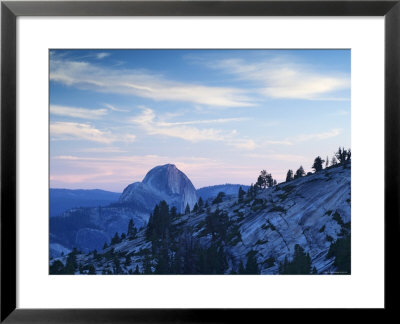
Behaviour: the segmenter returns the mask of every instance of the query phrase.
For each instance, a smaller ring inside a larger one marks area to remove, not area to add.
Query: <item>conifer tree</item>
[[[295,175],[294,178],[299,178],[304,176],[305,174],[305,172],[302,166],[300,166],[298,170],[297,170]]]
[[[127,234],[129,238],[132,238],[136,236],[136,228],[134,226],[133,219],[131,218],[128,224],[128,227]]]
[[[250,199],[254,199],[256,195],[257,191],[256,187],[252,184],[251,184],[247,192],[247,198]]]
[[[343,147],[344,148],[339,147],[337,152],[335,154],[336,157],[339,162],[340,163],[344,163],[346,161],[351,159],[351,149],[347,150]]]
[[[286,182],[288,182],[292,180],[293,180],[293,171],[290,169],[289,169],[286,176]]]
[[[215,199],[212,202],[212,204],[217,204],[222,202],[224,197],[227,195],[223,192],[219,192]]]
[[[98,255],[98,253],[96,249],[94,250],[93,251],[93,258],[96,259],[97,259]]]
[[[159,206],[157,203],[156,206],[154,208],[153,213],[151,213],[149,219],[146,229],[145,233],[147,241],[148,240],[152,240],[155,234],[154,231],[157,221],[159,217]]]
[[[256,183],[256,186],[262,189],[265,189],[267,186],[267,178],[268,174],[266,170],[263,170],[261,171]]]
[[[131,265],[131,258],[130,254],[127,254],[125,257],[125,261],[124,265],[127,267]]]
[[[116,274],[121,274],[122,272],[120,261],[118,257],[116,255],[113,259],[113,273]]]
[[[96,274],[96,270],[93,264],[90,264],[88,267],[88,274],[90,275],[94,275]]]
[[[67,257],[66,266],[65,264],[64,273],[67,274],[75,274],[76,268],[78,267],[76,255],[77,255],[77,251],[75,247],[72,252],[71,251]]]
[[[59,260],[55,260],[50,266],[50,268],[49,270],[50,274],[64,274],[65,272],[64,268],[64,264]]]
[[[243,202],[244,196],[246,192],[243,190],[241,186],[240,185],[238,192],[238,201],[239,203]]]
[[[351,234],[347,234],[342,237],[337,239],[335,242],[331,243],[328,253],[326,258],[336,257],[333,264],[337,269],[337,271],[342,272],[349,274],[351,273],[351,250],[350,246],[351,240]]]
[[[160,249],[157,254],[157,262],[155,270],[155,273],[160,274],[168,274],[169,272],[169,261],[168,248],[164,241]]]
[[[197,202],[196,202],[193,208],[192,212],[197,213],[199,210],[199,206]]]
[[[146,274],[151,274],[153,273],[151,267],[151,262],[149,254],[146,252],[144,257],[143,264],[143,273]]]
[[[203,207],[204,206],[204,202],[201,196],[198,201],[198,203],[199,207]]]
[[[347,155],[346,160],[347,161],[351,160],[351,150],[350,147],[347,151]]]
[[[239,274],[245,274],[246,272],[242,261],[240,261],[238,271]]]
[[[314,169],[316,173],[317,172],[321,171],[323,168],[323,164],[325,161],[319,156],[317,157],[316,157],[312,166],[312,169]]]
[[[121,242],[121,240],[117,231],[114,236],[111,240],[110,246],[111,245],[117,244]]]
[[[287,261],[286,257],[284,264],[281,266],[280,271],[281,274],[310,274],[312,270],[311,267],[311,259],[309,254],[305,252],[303,248],[298,244],[296,244],[294,248],[294,254],[293,259],[291,262],[287,262]]]
[[[258,274],[260,273],[257,262],[256,255],[257,252],[252,250],[247,254],[247,259],[245,271],[246,274]]]
[[[273,179],[271,174],[269,172],[266,177],[267,188],[268,187],[272,187],[274,184],[274,179]]]
[[[190,212],[190,207],[188,203],[187,204],[185,210],[185,214],[189,214]]]

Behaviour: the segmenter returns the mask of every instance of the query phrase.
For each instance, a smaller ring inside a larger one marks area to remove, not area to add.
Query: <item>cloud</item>
[[[106,146],[108,147],[101,147],[85,148],[81,150],[79,150],[80,152],[91,153],[124,153],[129,152],[118,147],[112,147]]]
[[[103,116],[107,114],[107,110],[105,109],[94,109],[80,108],[63,106],[55,105],[50,105],[50,113],[54,115],[57,115],[77,118],[88,119],[98,119]]]
[[[333,112],[328,115],[332,116],[346,116],[350,115],[350,111],[344,110],[338,110],[340,111]]]
[[[264,144],[269,145],[280,145],[291,146],[294,144],[291,141],[286,139],[287,140],[270,140],[264,141]]]
[[[308,160],[305,156],[301,155],[291,154],[283,154],[274,153],[270,154],[247,154],[248,157],[255,158],[264,159],[269,160],[269,159],[281,161],[290,162],[297,162],[301,163],[303,162],[307,162]]]
[[[240,89],[228,87],[214,87],[197,84],[183,83],[167,79],[162,76],[139,70],[134,70],[110,69],[94,65],[87,62],[59,59],[52,57],[50,63],[50,81],[57,82],[82,89],[102,92],[131,95],[152,99],[156,101],[179,101],[218,107],[241,107],[253,105],[251,98],[245,95],[245,91]]]
[[[84,140],[96,142],[106,144],[110,144],[114,142],[119,141],[131,142],[135,140],[135,135],[126,134],[119,136],[115,135],[108,131],[102,131],[96,128],[89,124],[82,123],[68,122],[55,122],[50,124],[50,135],[53,140]]]
[[[117,108],[115,106],[108,104],[104,104],[107,108],[113,111],[122,112],[127,112],[130,110],[128,110]]]
[[[342,133],[342,129],[333,129],[331,130],[326,132],[307,134],[301,134],[296,136],[281,140],[267,140],[262,142],[261,146],[277,145],[282,146],[291,146],[295,145],[295,143],[308,141],[313,140],[322,140],[327,139],[338,136]]]
[[[256,143],[250,139],[241,139],[236,137],[237,132],[234,130],[230,132],[212,128],[203,128],[203,129],[187,125],[201,124],[220,123],[236,122],[243,119],[237,118],[231,118],[207,120],[203,120],[182,122],[170,122],[158,121],[153,110],[142,106],[142,114],[138,115],[131,119],[132,122],[138,125],[150,135],[160,135],[178,138],[195,143],[202,141],[219,141],[231,146],[241,149],[251,150],[256,147]]]
[[[61,183],[63,182],[87,185],[88,179],[93,183],[98,183],[102,184],[107,183],[115,184],[122,187],[117,190],[121,190],[127,185],[134,181],[141,181],[149,170],[155,166],[169,163],[173,163],[188,176],[197,175],[200,170],[203,171],[211,169],[217,170],[221,168],[221,162],[209,158],[199,157],[173,157],[154,155],[140,155],[99,157],[68,155],[52,156],[53,166],[58,165],[59,172],[52,170],[51,180],[55,183]],[[64,170],[69,170],[67,175]]]
[[[102,53],[97,53],[96,56],[97,59],[102,59],[106,57],[110,56],[110,53],[100,52]]]
[[[228,141],[227,144],[235,147],[241,149],[249,150],[253,150],[259,146],[251,139],[234,139],[236,140]]]
[[[342,129],[332,129],[332,130],[325,132],[320,133],[308,134],[299,135],[295,137],[295,141],[300,142],[316,139],[317,140],[321,140],[330,138],[335,137],[341,134],[342,133]]]
[[[316,71],[305,65],[286,62],[282,60],[274,59],[255,63],[251,63],[238,59],[226,59],[215,62],[205,64],[214,69],[219,69],[240,79],[256,82],[257,92],[269,98],[284,99],[326,100],[351,100],[347,98],[338,97],[332,94],[336,91],[350,89],[350,76],[345,73],[322,72]]]
[[[89,181],[95,181],[97,178],[101,184],[103,182],[105,177],[113,176],[113,172],[109,171],[107,172],[102,172],[98,173],[94,172],[85,174],[70,174],[72,173],[66,174],[54,174],[50,176],[50,180],[53,182],[59,182],[69,184],[85,183]]]
[[[221,130],[216,130],[211,128],[205,129],[200,129],[183,125],[175,125],[172,123],[168,123],[156,121],[156,116],[153,110],[148,108],[144,108],[142,114],[135,117],[130,121],[137,124],[146,131],[149,135],[163,135],[183,139],[188,141],[195,142],[207,140],[216,141],[223,141],[226,135],[223,135]]]
[[[216,123],[218,124],[234,122],[239,122],[244,121],[249,119],[247,118],[219,118],[221,119],[203,120],[198,120],[179,122],[169,122],[171,123],[165,122],[160,122],[160,125],[164,126],[168,126],[187,125],[206,124],[212,124]]]

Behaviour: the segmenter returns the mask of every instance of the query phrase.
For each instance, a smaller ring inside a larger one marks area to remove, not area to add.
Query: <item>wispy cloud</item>
[[[263,142],[266,145],[282,145],[289,146],[293,145],[293,141],[292,143],[291,141],[286,139],[287,140],[267,140]]]
[[[109,131],[103,131],[96,128],[90,124],[70,122],[55,122],[50,124],[50,135],[52,140],[84,140],[96,142],[106,144],[110,144],[117,141],[131,142],[135,140],[135,135],[130,134],[126,134],[118,136],[113,134]]]
[[[124,150],[118,147],[113,147],[108,146],[104,147],[98,147],[86,148],[79,150],[79,152],[92,153],[125,153],[129,151],[125,150]]]
[[[221,124],[233,122],[240,122],[248,120],[248,118],[222,118],[218,119],[202,120],[198,120],[179,122],[160,122],[160,125],[164,126],[168,126],[187,125],[206,124]]]
[[[109,109],[113,111],[122,112],[127,112],[130,111],[126,109],[116,108],[115,106],[108,104],[104,104],[104,106],[105,106]]]
[[[297,143],[314,140],[322,140],[332,138],[337,136],[341,134],[342,133],[342,129],[332,129],[332,130],[324,132],[307,134],[301,134],[288,138],[281,140],[267,140],[262,142],[261,145],[262,146],[278,145],[279,146],[292,146],[296,144]]]
[[[50,81],[57,82],[83,89],[103,92],[132,95],[152,99],[158,101],[180,101],[219,107],[240,107],[253,105],[251,98],[247,96],[242,89],[227,87],[215,87],[198,84],[183,83],[168,79],[163,76],[144,71],[135,70],[109,69],[86,62],[61,59],[51,57],[50,68]]]
[[[96,56],[97,59],[102,59],[106,57],[110,56],[110,53],[102,52],[101,53],[97,53]]]
[[[201,129],[180,124],[178,125],[173,125],[173,123],[168,123],[156,120],[156,116],[153,110],[148,108],[143,108],[141,114],[131,119],[132,122],[138,125],[143,129],[150,135],[163,135],[183,139],[188,141],[195,142],[207,140],[216,141],[223,141],[226,137],[221,130],[217,130],[212,128]]]
[[[344,110],[338,110],[340,111],[333,112],[328,115],[332,116],[346,116],[350,115],[350,111]]]
[[[308,161],[306,157],[302,155],[290,154],[281,154],[277,153],[265,154],[259,154],[256,153],[252,154],[247,154],[246,156],[253,158],[269,160],[273,160],[289,162],[303,163]]]
[[[208,120],[187,121],[179,122],[166,122],[161,120],[157,120],[155,112],[151,108],[142,107],[142,113],[139,115],[131,119],[132,122],[138,125],[150,135],[160,135],[178,138],[181,139],[192,142],[209,141],[218,141],[223,142],[228,145],[243,149],[251,150],[255,148],[256,144],[253,140],[249,139],[238,138],[236,130],[228,131],[224,131],[219,129],[209,128],[199,128],[187,125],[221,123],[236,122],[242,120],[239,118],[228,118]]]
[[[325,132],[309,134],[305,134],[299,135],[294,138],[295,141],[300,142],[312,140],[316,139],[317,140],[322,140],[338,136],[339,135],[342,133],[342,129],[332,129],[332,130]]]
[[[274,59],[252,63],[239,59],[226,59],[210,63],[205,63],[211,68],[221,70],[240,79],[256,82],[257,92],[269,98],[284,99],[328,100],[348,100],[351,98],[344,98],[333,95],[334,92],[350,88],[350,76],[342,73],[332,73],[316,71],[305,65],[297,64]]]
[[[97,183],[95,182],[104,183],[105,179],[111,176],[113,176],[113,172],[109,171],[105,171],[107,172],[94,172],[83,174],[78,173],[74,174],[75,173],[61,174],[52,174],[50,177],[50,181],[53,183],[57,183],[70,184],[74,185],[82,183]]]
[[[228,140],[227,143],[228,145],[233,146],[239,149],[252,150],[256,149],[258,146],[254,140],[250,139],[235,139],[233,140]]]
[[[105,109],[93,109],[81,108],[64,106],[54,105],[50,105],[50,113],[54,115],[58,115],[62,116],[78,118],[85,119],[97,119],[107,114],[107,110]]]
[[[89,180],[93,183],[114,183],[119,186],[121,190],[130,183],[136,181],[141,181],[149,170],[151,168],[155,166],[170,163],[176,164],[179,169],[189,176],[191,180],[198,178],[199,170],[203,174],[206,169],[215,171],[220,170],[223,166],[220,161],[199,156],[197,157],[172,157],[156,155],[138,155],[99,157],[68,155],[52,156],[52,160],[57,161],[57,165],[66,166],[70,171],[67,175],[63,169],[61,173],[52,172],[52,182],[56,184],[62,182],[69,183],[82,184],[86,185]]]

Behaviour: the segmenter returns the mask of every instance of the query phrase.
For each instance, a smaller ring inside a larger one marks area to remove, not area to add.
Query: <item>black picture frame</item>
[[[16,130],[16,18],[20,16],[385,16],[385,218],[385,310],[395,310],[397,305],[394,298],[399,282],[394,263],[398,253],[395,249],[398,245],[400,200],[399,188],[400,142],[400,0],[362,1],[352,0],[346,1],[320,0],[308,1],[263,0],[259,1],[89,1],[2,1],[1,6],[1,267],[1,322],[10,323],[71,323],[186,322],[234,322],[245,316],[250,319],[263,318],[267,310],[187,309],[35,309],[16,309],[17,292],[16,287],[16,197],[17,183]]]

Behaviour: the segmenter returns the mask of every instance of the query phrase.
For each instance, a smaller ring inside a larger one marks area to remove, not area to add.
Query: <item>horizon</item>
[[[195,190],[198,190],[207,187],[217,186],[228,185],[236,185],[245,186],[249,186],[251,185],[236,183],[223,183],[219,184],[208,186],[196,188],[195,186]],[[59,188],[49,187],[49,189],[71,190],[102,190],[104,189],[94,188],[87,189],[79,188],[72,188],[74,189],[66,188]],[[149,172],[154,168],[163,166],[168,165],[174,165],[175,167],[177,166],[173,163],[166,163],[168,164],[160,165],[156,166],[149,170],[148,172]],[[182,172],[186,175],[183,171],[178,168],[177,169]],[[120,192],[113,192],[116,193],[122,193],[122,191]],[[146,174],[142,180],[144,179],[147,174],[146,172]],[[126,189],[125,187],[124,189]],[[190,178],[189,179],[190,181]]]
[[[339,146],[350,147],[350,50],[105,50],[50,50],[49,110],[50,118],[50,189],[97,189],[120,193],[129,184],[142,181],[145,175],[155,166],[172,163],[189,178],[196,189],[223,184],[249,185],[255,182],[260,171],[265,169],[279,182],[284,181],[288,168],[295,172],[301,164],[308,173],[316,156],[331,159]]]
[[[49,189],[68,190],[100,190],[107,191],[115,193],[121,193],[127,188],[125,187],[122,191],[118,192],[107,190],[96,188],[66,188],[60,187],[62,188],[56,187],[49,187]],[[195,188],[195,190],[199,190],[203,188],[216,186],[233,185],[247,186],[249,187],[255,183],[255,180],[254,182],[249,184],[237,183],[221,183],[207,186],[197,187],[193,185]],[[155,166],[147,172],[141,181],[135,181],[138,182],[142,182],[145,177],[147,174],[149,172],[154,168],[163,166],[168,165],[173,165],[177,166],[173,163],[167,163],[167,164]],[[186,175],[185,172],[177,168],[178,170],[182,172]],[[278,184],[286,182],[284,181],[282,182],[278,182]],[[297,170],[291,170],[294,172]],[[190,178],[189,179],[191,182]]]

